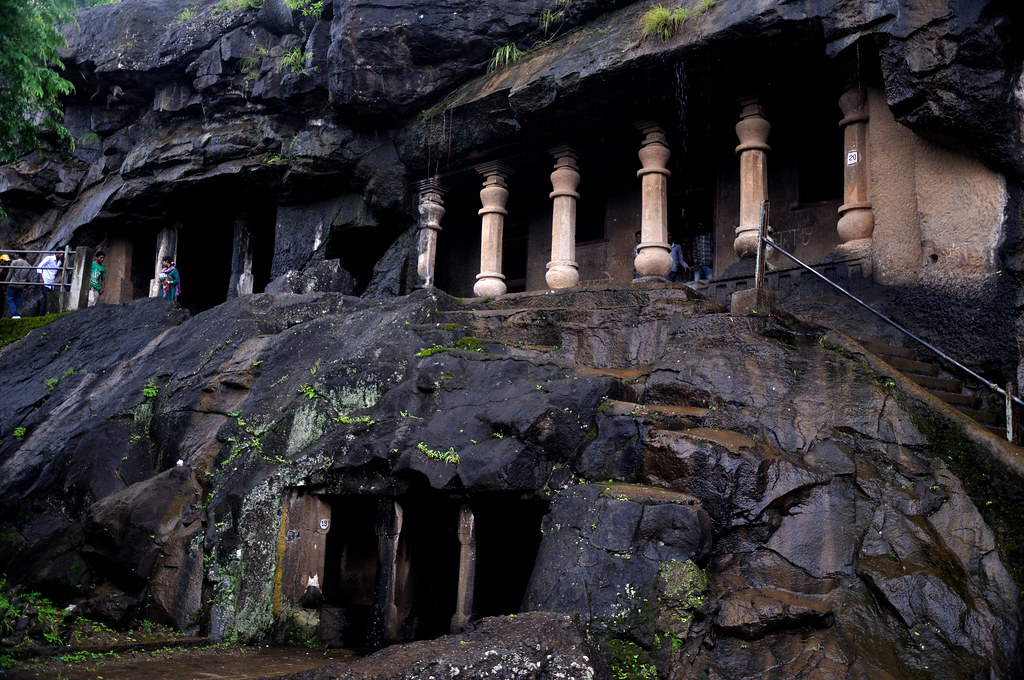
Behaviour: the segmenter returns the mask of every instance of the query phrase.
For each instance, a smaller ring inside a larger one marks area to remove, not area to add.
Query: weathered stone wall
[[[106,254],[107,278],[102,297],[102,301],[106,304],[114,304],[131,301],[134,297],[134,287],[132,279],[133,255],[133,242],[123,239],[107,239],[98,246],[97,250],[103,250]]]
[[[868,134],[870,174],[869,181],[875,224],[871,247],[875,280],[887,285],[910,284],[918,280],[922,262],[922,252],[919,214],[917,208],[917,189],[914,168],[916,141],[913,134],[894,120],[882,92],[874,88],[868,88],[870,119]]]

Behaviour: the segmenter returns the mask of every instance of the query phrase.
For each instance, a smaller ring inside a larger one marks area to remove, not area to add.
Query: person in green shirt
[[[92,265],[88,305],[90,307],[94,306],[97,302],[105,284],[106,274],[106,268],[103,264],[105,260],[105,251],[96,251]]]
[[[161,297],[173,301],[177,299],[180,292],[180,275],[170,257],[163,257],[163,267],[159,276],[161,287]]]

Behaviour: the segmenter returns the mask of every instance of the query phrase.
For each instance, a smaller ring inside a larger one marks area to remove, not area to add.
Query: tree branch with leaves
[[[70,139],[70,134],[62,123],[63,116],[61,97],[74,91],[72,84],[60,75],[63,65],[59,59],[59,49],[66,44],[59,27],[71,20],[74,3],[69,0],[0,0],[0,161],[12,162],[21,152],[38,148],[40,132],[49,129],[62,139]]]

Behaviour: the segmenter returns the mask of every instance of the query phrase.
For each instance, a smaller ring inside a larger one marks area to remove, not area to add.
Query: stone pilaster
[[[492,297],[502,295],[508,291],[502,271],[502,246],[504,219],[507,214],[505,207],[508,198],[507,181],[512,169],[500,163],[489,163],[475,168],[484,178],[483,188],[480,192],[482,207],[479,213],[482,217],[480,273],[476,277],[477,281],[474,287],[474,294],[480,297]]]
[[[764,118],[761,103],[755,98],[740,101],[741,109],[740,119],[735,128],[740,143],[735,150],[740,156],[740,218],[734,242],[734,250],[740,259],[753,258],[756,254],[761,203],[767,198],[767,153],[770,149],[767,142],[771,127],[770,123]]]
[[[154,271],[154,277],[150,282],[150,297],[159,297],[161,293],[161,289],[159,279],[159,274],[162,269],[162,261],[163,257],[168,256],[177,264],[176,252],[177,244],[178,224],[174,228],[163,228],[157,235],[155,268]]]
[[[134,292],[131,275],[133,252],[133,244],[130,240],[121,238],[107,238],[95,250],[103,250],[106,254],[106,261],[107,271],[103,294],[99,301],[106,304],[113,304],[129,302],[133,299]]]
[[[315,609],[322,600],[327,535],[331,525],[331,506],[318,495],[297,488],[287,494],[284,514],[282,518],[284,546],[280,566],[280,602],[275,603],[276,611],[285,604],[310,606]]]
[[[252,293],[254,282],[252,270],[253,264],[253,241],[249,221],[243,217],[236,217],[234,224],[231,272],[227,294],[228,299]]]
[[[578,285],[580,280],[577,263],[575,259],[576,209],[579,195],[576,191],[580,180],[578,169],[578,154],[568,146],[560,146],[550,150],[555,159],[554,170],[551,175],[553,191],[549,195],[553,202],[551,259],[547,265],[546,282],[551,289],[563,289]]]
[[[462,631],[473,615],[477,559],[477,546],[474,514],[466,504],[460,507],[458,534],[458,539],[460,543],[460,551],[459,574],[456,609],[451,621],[451,633],[457,633]]]
[[[417,288],[430,288],[434,286],[437,242],[438,236],[441,229],[440,223],[445,213],[444,202],[444,195],[447,190],[436,177],[419,182],[419,211],[417,272],[418,276]]]
[[[869,177],[867,151],[867,125],[869,118],[866,92],[859,85],[850,88],[838,100],[844,117],[840,122],[844,138],[844,202],[838,210],[840,216],[836,230],[843,244],[839,248],[850,249],[868,245],[873,234],[874,218],[869,190]]]
[[[380,501],[377,512],[376,531],[378,542],[377,573],[373,611],[369,627],[368,643],[371,649],[380,649],[398,640],[398,611],[396,603],[396,589],[398,546],[402,527],[403,509],[396,501],[386,499]]]
[[[664,131],[657,123],[641,122],[636,125],[645,137],[638,155],[643,167],[636,173],[641,179],[641,241],[637,248],[637,255],[634,262],[634,268],[641,277],[652,276],[666,277],[671,270],[672,262],[667,238],[668,228],[668,200],[667,181],[670,174],[666,167],[671,154]]]
[[[72,280],[67,299],[62,306],[62,310],[73,311],[87,308],[94,249],[86,247],[78,247],[74,252]]]

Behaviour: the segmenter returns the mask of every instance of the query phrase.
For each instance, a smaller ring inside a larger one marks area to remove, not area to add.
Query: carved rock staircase
[[[916,349],[891,345],[884,339],[876,337],[862,337],[857,339],[860,344],[942,401],[946,402],[994,433],[1005,436],[1004,417],[974,393],[972,386],[961,379],[949,376],[938,364],[921,360]]]

